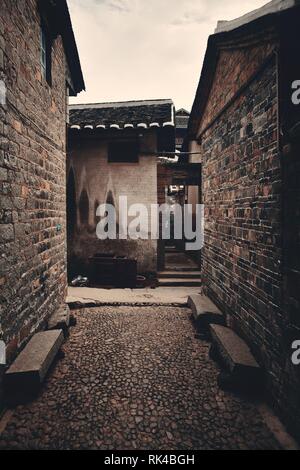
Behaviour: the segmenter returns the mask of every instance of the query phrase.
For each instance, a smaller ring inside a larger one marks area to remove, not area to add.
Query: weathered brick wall
[[[285,333],[284,338],[287,350],[291,351],[292,342],[300,340],[300,226],[300,164],[299,160],[300,144],[300,135],[289,144],[285,145],[283,149],[284,175],[284,187],[283,191],[284,197],[283,205],[284,213],[283,220],[284,254],[284,275],[283,279],[284,299],[284,303],[283,308],[285,313],[284,318]],[[287,354],[285,365],[282,375],[281,387],[276,392],[277,401],[280,405],[279,412],[286,414],[289,418],[289,420],[300,439],[300,366],[293,365],[290,359],[290,354]]]
[[[206,224],[205,228],[204,273],[208,283],[207,287],[227,309],[253,344],[258,346],[257,353],[261,354],[263,343],[265,347],[265,359],[271,368],[276,367],[271,358],[272,342],[278,348],[277,329],[279,318],[281,276],[280,267],[281,254],[280,225],[280,163],[277,148],[276,77],[274,62],[265,71],[203,137],[202,147],[205,154],[203,161],[203,201],[205,205]],[[274,330],[269,334],[271,320]]]
[[[206,108],[205,113],[202,118],[200,130],[203,130],[217,115],[259,68],[270,54],[274,48],[274,41],[266,40],[262,44],[251,47],[243,47],[235,50],[231,47],[221,51],[219,57],[212,86],[209,97],[209,104]]]
[[[205,205],[205,244],[203,252],[203,275],[206,291],[228,315],[228,322],[247,341],[266,373],[268,397],[271,402],[292,429],[300,434],[300,414],[299,375],[291,363],[291,345],[288,341],[287,327],[288,316],[284,299],[283,256],[283,218],[282,165],[278,132],[278,85],[277,76],[278,66],[275,54],[266,62],[272,48],[270,44],[265,47],[265,54],[257,49],[234,52],[221,52],[212,90],[200,127],[203,170],[203,201]],[[254,53],[259,59],[253,63],[249,59]],[[295,193],[289,184],[289,191]],[[239,95],[241,86],[245,87]]]
[[[202,147],[204,153],[203,162],[203,201],[205,205],[205,246],[203,254],[204,277],[207,283],[206,288],[210,294],[230,316],[230,322],[248,341],[260,361],[268,371],[270,381],[276,388],[279,380],[278,371],[282,369],[282,350],[280,342],[281,307],[281,289],[282,281],[280,265],[281,259],[280,196],[280,160],[277,148],[277,125],[276,70],[274,60],[203,136]]]
[[[300,61],[296,59],[300,57],[299,27],[300,6],[298,11],[294,11],[281,26],[281,40],[279,62],[280,115],[282,162],[282,168],[283,184],[282,188],[283,198],[283,215],[282,219],[283,227],[283,268],[284,280],[283,284],[284,294],[284,316],[286,326],[285,337],[286,347],[290,350],[292,342],[300,340],[300,210],[300,104],[295,104],[291,98],[292,82],[300,77]],[[300,366],[292,364],[288,356],[282,377],[281,390],[278,391],[278,400],[281,406],[281,411],[285,412],[290,418],[290,423],[295,423],[294,427],[300,439]]]
[[[1,0],[0,15],[0,79],[4,81],[7,89],[7,97],[6,106],[0,106],[0,247],[1,252],[0,269],[1,300],[0,335],[8,345],[8,359],[11,359],[22,344],[44,321],[64,299],[66,289],[65,202],[65,168],[66,68],[65,57],[61,37],[57,38],[53,44],[52,63],[52,88],[47,84],[41,74],[40,57],[40,22],[36,0],[17,1]]]

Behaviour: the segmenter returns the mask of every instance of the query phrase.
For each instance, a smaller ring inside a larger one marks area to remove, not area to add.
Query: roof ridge
[[[264,16],[281,12],[299,5],[299,0],[272,0],[260,7],[248,12],[241,16],[230,20],[224,20],[218,21],[217,26],[215,30],[215,34],[217,34],[231,31],[240,27],[244,25],[252,22]]]
[[[172,99],[153,99],[151,100],[140,100],[118,101],[114,102],[92,103],[85,103],[71,104],[70,103],[69,108],[75,109],[96,108],[114,107],[131,106],[141,106],[144,104],[148,105],[153,104],[153,105],[158,104],[174,104]]]

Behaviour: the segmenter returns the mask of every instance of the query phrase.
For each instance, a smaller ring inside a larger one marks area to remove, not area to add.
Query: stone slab
[[[158,281],[160,287],[166,286],[164,287],[201,287],[202,283],[201,279],[197,279],[179,278],[159,278]]]
[[[201,323],[201,326],[207,326],[210,324],[214,324],[225,325],[226,320],[223,314],[218,308],[209,298],[204,295],[196,294],[197,295],[192,295],[188,297],[188,305],[192,311],[193,317],[197,322]]]
[[[57,310],[50,318],[48,322],[47,329],[50,330],[63,330],[65,338],[67,336],[69,327],[70,325],[70,310],[67,304]]]
[[[149,305],[165,305],[186,306],[188,296],[192,294],[196,294],[200,291],[199,287],[160,287],[153,289],[149,288],[135,289],[112,289],[76,287],[68,287],[68,296],[66,301],[71,307],[78,305],[83,307],[90,306],[88,307],[106,305],[134,305],[138,306]]]
[[[169,271],[162,271],[158,272],[158,277],[159,279],[168,278],[175,278],[194,279],[201,279],[201,272],[196,270],[192,271],[181,271],[171,270]]]
[[[64,340],[63,330],[54,330],[52,331],[47,331],[35,334],[4,375],[4,382],[5,396],[9,398],[12,396],[16,396],[20,397],[24,395],[38,392],[40,386],[44,379]]]
[[[236,375],[242,375],[254,378],[260,376],[261,371],[260,367],[251,352],[247,344],[231,329],[220,325],[211,325],[210,327],[213,344],[230,373]]]

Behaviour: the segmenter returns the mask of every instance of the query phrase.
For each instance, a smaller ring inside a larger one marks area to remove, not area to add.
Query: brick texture
[[[64,298],[66,289],[65,224],[65,152],[66,140],[65,136],[66,108],[66,62],[61,37],[54,41],[52,53],[52,87],[50,87],[41,75],[40,56],[40,20],[35,0],[18,1],[2,0],[0,11],[0,79],[4,81],[7,89],[5,106],[0,106],[0,276],[1,295],[0,334],[7,344],[8,361],[13,358],[16,352],[34,331],[38,329]]]
[[[209,98],[209,104],[202,119],[200,130],[204,129],[211,121],[235,95],[259,68],[270,54],[274,48],[274,42],[267,41],[262,44],[247,48],[243,47],[237,50],[230,48],[221,52],[217,65],[216,71]]]
[[[208,288],[221,300],[241,323],[247,314],[248,334],[252,336],[254,344],[265,339],[269,316],[280,306],[280,290],[281,280],[280,267],[281,251],[279,221],[280,211],[280,162],[277,149],[276,112],[276,82],[274,65],[271,65],[259,79],[251,86],[204,136],[202,147],[205,153],[203,169],[203,188],[206,222],[206,240],[204,254],[204,266],[205,276],[210,280]]]
[[[275,55],[261,68],[272,47],[267,45],[263,53],[256,48],[251,52],[247,49],[229,53],[225,51],[221,52],[213,86],[200,127],[203,180],[203,201],[205,205],[205,246],[203,252],[203,275],[206,293],[228,314],[228,322],[249,344],[266,373],[268,397],[271,403],[297,434],[300,430],[299,374],[291,362],[291,344],[287,339],[287,307],[284,300],[285,292],[283,261],[286,254],[283,249],[282,198],[282,164],[277,127],[278,112],[277,85],[277,65]],[[289,311],[299,305],[298,289],[290,290],[297,285],[298,272],[294,271],[294,282],[290,283],[291,269],[289,274]],[[294,186],[288,181],[290,199],[296,196],[296,166],[291,163],[287,171],[294,172]],[[294,221],[290,221],[290,232],[294,248],[298,244]],[[249,60],[253,55],[260,57],[254,63]],[[295,163],[295,151],[290,149],[294,156],[290,155],[290,160]],[[295,202],[289,209],[295,215]],[[292,246],[288,253],[295,255]],[[251,72],[243,72],[246,66]],[[243,87],[241,94],[236,93]]]

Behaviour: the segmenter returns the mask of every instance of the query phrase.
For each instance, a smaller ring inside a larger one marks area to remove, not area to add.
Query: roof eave
[[[65,19],[66,26],[62,34],[63,41],[64,41],[66,56],[72,78],[73,84],[74,86],[73,93],[70,93],[71,96],[75,96],[82,91],[85,91],[85,85],[81,65],[77,46],[73,29],[70,15],[68,7],[66,0],[64,0],[59,2],[59,5],[62,10],[62,14]]]
[[[69,11],[66,0],[38,0],[38,5],[39,11],[42,17],[49,19],[50,26],[53,31],[54,37],[61,35],[68,65],[72,81],[72,86],[70,86],[70,95],[75,96],[82,91],[85,90],[85,85],[80,62],[78,51],[75,38]]]

